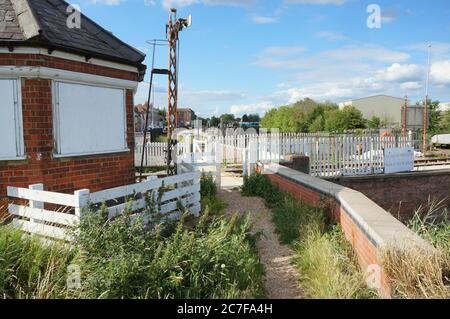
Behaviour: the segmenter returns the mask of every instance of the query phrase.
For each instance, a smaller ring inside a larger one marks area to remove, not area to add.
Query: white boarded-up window
[[[64,156],[74,156],[118,152],[127,150],[126,133],[125,91],[121,89],[110,88],[88,85],[60,82],[54,82],[54,123],[57,155]]]
[[[0,160],[12,160],[21,158],[24,154],[22,116],[22,111],[20,89],[20,82],[16,79],[4,79],[0,78]]]

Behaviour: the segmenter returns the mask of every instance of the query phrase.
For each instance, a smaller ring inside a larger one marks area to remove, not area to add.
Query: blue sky
[[[378,0],[365,1],[360,0],[100,0],[79,0],[78,4],[84,13],[125,41],[148,54],[146,63],[150,66],[151,48],[145,41],[156,38],[164,38],[169,7],[178,7],[180,18],[192,13],[194,25],[181,33],[180,76],[180,96],[179,107],[190,107],[203,117],[229,112],[239,115],[246,113],[263,113],[270,108],[308,97],[321,101],[328,100],[335,102],[376,94],[387,94],[402,97],[406,94],[414,101],[422,99],[425,93],[427,42],[432,44],[431,53],[430,98],[450,102],[450,2],[446,0],[400,0],[396,1]],[[369,4],[377,4],[381,9],[381,29],[371,29],[367,27],[367,20],[370,14],[366,11]],[[156,80],[155,106],[165,108],[167,80],[161,77]],[[167,68],[167,48],[159,48],[157,52],[157,67]],[[145,101],[148,93],[148,84],[142,82],[135,98],[137,104]]]

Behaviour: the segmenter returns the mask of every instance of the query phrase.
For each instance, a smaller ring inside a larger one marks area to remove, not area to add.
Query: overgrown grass
[[[71,250],[66,246],[54,245],[44,245],[36,239],[25,236],[19,231],[9,226],[0,226],[0,297],[5,298],[250,298],[263,296],[262,280],[264,271],[254,247],[254,240],[250,234],[250,226],[247,219],[235,217],[231,219],[223,219],[212,214],[221,208],[213,195],[207,199],[204,213],[197,224],[191,228],[185,227],[184,218],[178,222],[155,223],[149,226],[144,226],[139,219],[131,219],[129,211],[114,220],[107,220],[105,211],[97,212],[86,212],[79,228],[79,235]],[[68,265],[78,265],[81,271],[81,288],[69,291],[66,284]]]
[[[66,247],[58,245],[45,245],[39,240],[23,236],[22,232],[11,226],[0,226],[0,298],[57,298],[65,295],[66,279],[66,269],[75,254]]]
[[[417,209],[412,219],[406,225],[435,247],[436,251],[432,252],[419,247],[408,251],[391,248],[387,249],[384,255],[384,267],[392,286],[394,296],[400,298],[450,298],[450,218],[448,210],[446,209],[443,201],[436,201],[430,200],[428,205],[422,206]]]
[[[261,175],[255,175],[245,179],[242,193],[246,196],[261,196],[272,209],[274,223],[281,243],[291,245],[295,251],[294,261],[299,271],[300,283],[306,298],[376,298],[376,292],[368,288],[363,275],[351,246],[345,239],[340,227],[334,224],[330,218],[330,212],[323,206],[314,207],[298,201],[288,194],[284,194],[277,188],[271,184],[267,176]]]
[[[283,195],[279,188],[271,184],[266,175],[258,174],[254,174],[250,176],[244,176],[244,182],[242,187],[241,192],[243,196],[256,196],[264,198],[267,207],[272,208],[278,205],[283,199]]]
[[[236,218],[229,220],[211,218],[205,213],[199,223],[192,231],[183,227],[183,222],[178,223],[175,232],[167,236],[159,226],[153,231],[143,228],[141,223],[129,224],[122,218],[101,225],[102,221],[98,216],[85,220],[82,229],[88,229],[79,239],[80,254],[75,258],[75,262],[82,265],[82,288],[76,296],[87,298],[240,298],[260,297],[262,293],[261,284],[262,270],[257,256],[251,246],[248,221]]]

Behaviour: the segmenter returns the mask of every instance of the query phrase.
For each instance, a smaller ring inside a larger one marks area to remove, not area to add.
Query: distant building
[[[381,121],[391,127],[401,126],[404,120],[403,108],[405,103],[404,98],[400,98],[384,95],[377,95],[353,100],[346,101],[339,104],[339,108],[342,109],[346,106],[352,106],[361,111],[364,118],[369,119],[375,116],[381,119]],[[409,105],[406,117],[407,129],[417,129],[423,126],[423,106]]]
[[[404,99],[400,98],[383,95],[375,95],[377,96],[372,96],[343,102],[339,104],[340,110],[346,106],[352,106],[361,111],[364,118],[369,119],[374,116],[378,117],[383,121],[392,125],[401,124],[402,114],[401,110],[404,103]]]
[[[147,103],[143,104],[139,104],[134,107],[135,121],[135,132],[143,132],[145,128],[145,121],[147,110]],[[163,128],[164,118],[160,114],[160,110],[156,108],[151,107],[149,114],[148,124],[148,128]]]
[[[192,109],[188,108],[181,108],[177,109],[177,127],[181,128],[184,127],[190,128],[194,126],[194,121],[196,118],[195,112]]]

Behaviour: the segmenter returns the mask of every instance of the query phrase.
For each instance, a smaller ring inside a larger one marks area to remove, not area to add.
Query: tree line
[[[386,128],[390,125],[388,120],[375,116],[368,119],[364,118],[362,112],[352,106],[346,106],[340,110],[337,104],[330,102],[319,103],[309,98],[306,98],[293,104],[283,106],[269,110],[263,117],[259,126],[268,129],[277,128],[282,132],[307,132],[311,133],[322,132],[343,132],[347,130],[364,129],[368,128],[373,129]],[[428,104],[430,120],[429,127],[430,134],[446,133],[450,133],[450,110],[442,113],[438,109],[439,101],[433,101],[429,100]]]

